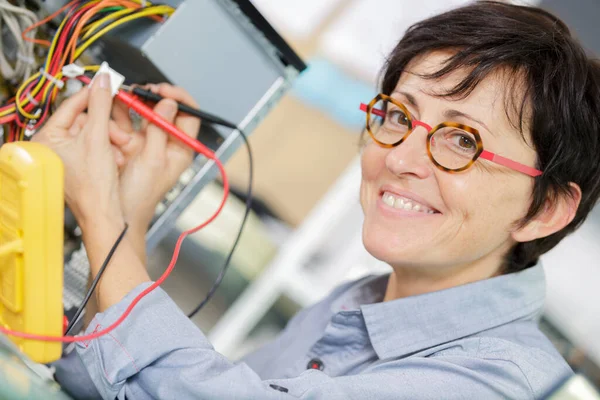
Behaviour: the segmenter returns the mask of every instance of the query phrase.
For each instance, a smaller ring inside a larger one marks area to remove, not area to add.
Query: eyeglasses
[[[384,94],[378,94],[368,105],[361,103],[360,109],[366,112],[366,129],[373,140],[382,147],[389,148],[396,147],[406,140],[417,126],[423,126],[428,132],[426,143],[429,157],[434,164],[441,170],[452,173],[463,171],[471,167],[478,158],[485,159],[533,177],[541,175],[542,171],[536,169],[498,155],[483,149],[482,140],[477,129],[455,122],[443,122],[432,128],[431,126],[421,121],[412,118],[406,107],[401,103]]]

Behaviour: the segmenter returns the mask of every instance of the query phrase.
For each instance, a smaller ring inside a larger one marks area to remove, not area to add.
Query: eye
[[[466,150],[471,150],[477,147],[477,145],[472,138],[466,135],[462,134],[458,134],[455,140],[457,141],[457,145],[462,148]]]
[[[399,125],[408,126],[409,122],[408,116],[405,113],[398,109],[393,109],[388,112],[388,113],[387,117],[390,123],[397,125]]]
[[[452,144],[460,150],[467,152],[472,152],[477,148],[477,144],[475,140],[469,135],[463,131],[454,131],[451,135],[450,140]]]

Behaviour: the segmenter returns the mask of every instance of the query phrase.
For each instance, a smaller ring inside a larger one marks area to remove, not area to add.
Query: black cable
[[[244,136],[240,129],[234,124],[216,116],[194,108],[182,103],[178,102],[178,111],[192,115],[200,119],[204,122],[208,122],[226,127],[232,129],[237,130]],[[146,100],[157,103],[163,99],[163,97],[151,91],[135,86],[131,87],[122,85],[122,88],[129,91],[135,95],[142,97]]]
[[[242,234],[248,216],[251,209],[252,199],[253,162],[251,148],[246,136],[241,129],[237,129],[246,146],[249,160],[249,178],[246,199],[246,209],[237,235],[230,251],[213,285],[205,297],[188,315],[189,318],[194,317],[206,304],[212,298],[223,279]]]
[[[198,117],[202,121],[230,128],[238,131],[243,140],[247,150],[249,161],[249,175],[248,186],[245,205],[246,209],[236,237],[229,253],[214,283],[205,297],[187,316],[191,318],[200,311],[213,296],[220,285],[229,266],[231,260],[242,234],[249,214],[251,209],[252,201],[253,163],[252,152],[246,134],[234,124],[211,114],[196,109],[181,103],[177,102],[179,111]],[[149,90],[144,89],[140,87],[128,87],[123,84],[122,89],[130,91],[134,94],[152,102],[157,102],[162,101],[163,97]]]
[[[125,226],[121,233],[111,248],[101,267],[88,290],[84,299],[69,323],[65,332],[65,337],[72,330],[88,302],[112,257],[125,235],[128,229],[128,224],[125,224]]]

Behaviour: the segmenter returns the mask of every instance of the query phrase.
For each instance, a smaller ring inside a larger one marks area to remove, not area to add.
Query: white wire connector
[[[62,67],[62,73],[65,77],[73,79],[78,77],[84,74],[86,70],[82,67],[74,63],[71,64],[67,65],[66,65]]]
[[[25,137],[30,138],[35,134],[37,130],[33,128],[34,127],[29,125],[25,128],[24,135]]]
[[[66,81],[66,84],[63,93],[64,96],[69,97],[80,91],[83,87],[84,86],[83,82],[79,81],[80,80],[73,78],[72,80],[71,78]]]
[[[28,138],[32,137],[36,132],[35,126],[38,121],[39,120],[35,119],[33,119],[28,122],[27,127],[26,127],[24,132],[24,136]],[[34,114],[37,119],[38,117],[42,114],[42,110],[39,107]]]
[[[64,86],[64,82],[58,79],[57,79],[52,75],[48,73],[42,68],[40,68],[39,72],[47,79],[52,82],[60,89],[62,89]]]
[[[99,74],[104,73],[108,74],[110,78],[111,86],[111,92],[114,97],[119,90],[125,79],[125,77],[113,69],[109,67],[108,62],[102,62],[101,66],[90,83],[90,87],[92,85],[95,79]]]
[[[29,91],[27,91],[26,94],[27,99],[34,105],[37,106],[39,105],[39,102],[31,95]]]

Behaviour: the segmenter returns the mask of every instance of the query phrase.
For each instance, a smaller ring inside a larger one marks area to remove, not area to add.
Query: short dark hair
[[[529,127],[532,145],[537,153],[537,167],[544,173],[535,179],[530,208],[524,218],[517,223],[521,226],[534,217],[544,208],[546,200],[571,195],[570,181],[581,187],[582,197],[574,219],[563,229],[551,235],[528,242],[516,244],[506,256],[503,273],[516,272],[536,264],[540,256],[552,248],[584,221],[600,198],[600,64],[587,56],[585,51],[562,21],[550,13],[538,8],[488,1],[483,1],[441,14],[412,25],[391,53],[382,71],[381,92],[389,95],[395,88],[401,75],[411,60],[433,51],[450,51],[448,59],[438,71],[423,76],[428,79],[437,79],[464,67],[468,72],[467,76],[442,96],[465,98],[490,73],[507,71],[512,83],[508,90],[519,87],[519,96],[507,95],[506,113],[517,117],[513,124],[523,135],[523,126]]]

